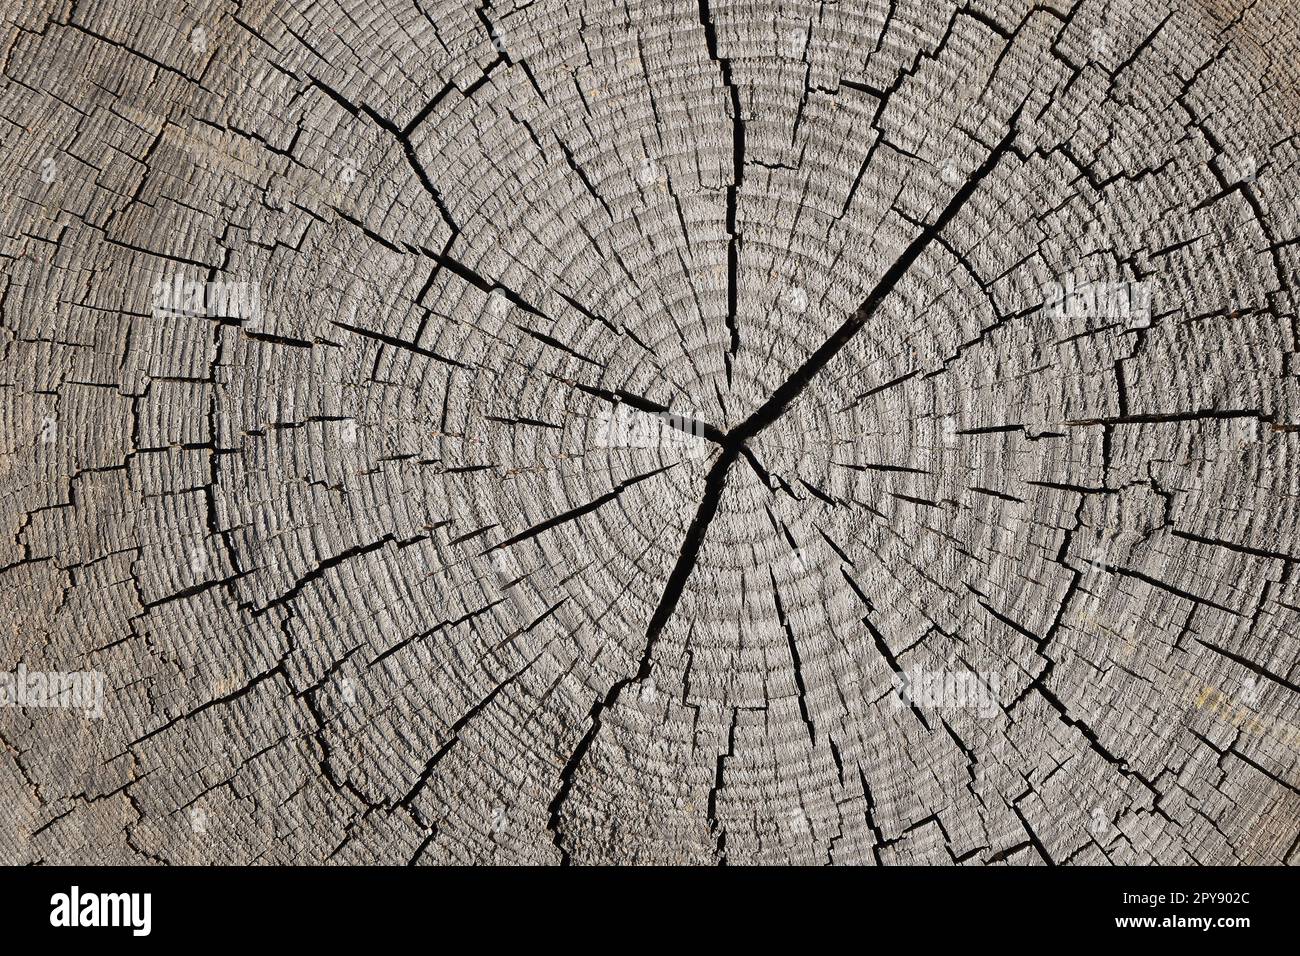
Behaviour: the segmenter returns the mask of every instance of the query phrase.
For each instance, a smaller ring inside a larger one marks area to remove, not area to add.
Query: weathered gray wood
[[[104,674],[103,718],[68,709],[0,707],[0,862],[1276,863],[1300,860],[1299,402],[1296,390],[1300,13],[1289,0],[1096,3],[908,0],[465,4],[426,0],[248,1],[235,6],[13,0],[0,32],[0,351],[0,670]],[[204,283],[197,310],[171,295],[176,281]],[[926,697],[925,674],[951,679],[945,695]]]

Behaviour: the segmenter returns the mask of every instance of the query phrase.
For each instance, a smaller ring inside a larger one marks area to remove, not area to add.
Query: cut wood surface
[[[1300,862],[1300,371],[1296,292],[1300,263],[1300,9],[1290,0],[858,0],[583,2],[7,0],[0,25],[0,672],[0,863],[456,863],[1275,864]],[[83,682],[51,707],[33,678]]]

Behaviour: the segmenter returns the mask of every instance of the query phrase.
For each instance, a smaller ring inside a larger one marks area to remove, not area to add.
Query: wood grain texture
[[[0,28],[0,669],[104,674],[103,717],[68,709],[0,707],[0,863],[1294,863],[1300,860],[1300,409],[1295,291],[1300,260],[1300,10],[1289,0],[970,0],[534,2],[8,0]]]

